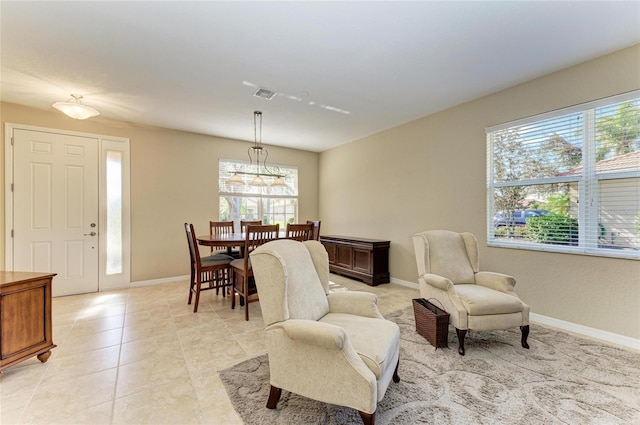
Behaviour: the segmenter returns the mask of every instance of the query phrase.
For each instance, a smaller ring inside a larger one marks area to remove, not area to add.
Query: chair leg
[[[243,284],[244,276],[241,276],[241,280],[239,284],[238,283],[237,278],[237,274],[234,278],[234,292],[237,288],[241,288],[237,290],[238,298],[238,302],[241,307],[244,306],[245,300],[245,299],[242,294],[243,288]]]
[[[375,425],[375,412],[370,414],[362,411],[358,411],[361,417],[364,424],[365,425]]]
[[[270,387],[270,391],[266,407],[270,409],[275,409],[280,398],[282,390],[272,385]],[[362,411],[358,411],[363,421],[364,425],[375,425],[375,413],[367,413]]]
[[[400,378],[398,374],[399,362],[399,358],[394,372],[393,378],[393,382],[398,383],[400,382]]]
[[[195,289],[196,293],[194,304],[194,313],[198,313],[197,312],[199,301],[201,286],[201,282],[199,282],[199,279],[196,279]]]
[[[248,300],[249,292],[248,288],[249,284],[249,276],[244,276],[243,283],[243,292],[245,295],[244,299],[245,317],[245,321],[249,321],[249,298]]]
[[[522,347],[526,349],[529,349],[529,344],[528,346],[527,340],[529,332],[529,325],[525,325],[527,326],[520,326],[521,332],[522,332],[521,343]]]
[[[195,277],[193,267],[193,265],[191,269],[190,287],[189,292],[188,305],[190,305],[192,301],[192,297],[194,289]]]
[[[237,272],[236,274],[234,270],[233,285],[234,291],[234,295],[238,286],[241,289],[237,291],[238,295],[238,302],[241,307],[244,306],[245,301],[245,297],[241,294],[243,294],[243,287],[244,277],[245,276],[241,275],[241,281],[239,285],[238,283]]]
[[[231,308],[235,310],[236,298],[236,290],[235,292],[236,284],[236,275],[234,270],[232,270],[231,277],[231,293],[232,301]]]
[[[456,328],[456,332],[459,340],[459,344],[458,353],[463,356],[465,355],[464,340],[466,335],[467,329],[463,330]]]
[[[270,392],[266,407],[270,409],[275,409],[281,395],[281,389],[273,386],[271,384],[270,388]]]
[[[222,287],[223,291],[222,293],[224,298],[226,295],[229,289],[230,278],[229,271],[228,269],[224,269],[223,271],[222,269],[223,283]]]

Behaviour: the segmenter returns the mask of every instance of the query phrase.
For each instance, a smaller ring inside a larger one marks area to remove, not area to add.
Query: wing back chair
[[[397,371],[399,363],[399,328],[396,324],[383,318],[377,307],[377,298],[375,294],[351,291],[330,293],[328,255],[322,244],[315,240],[302,242],[288,239],[267,242],[252,252],[251,257],[256,285],[260,294],[262,313],[266,328],[271,388],[267,404],[267,408],[275,408],[283,389],[322,402],[350,407],[358,410],[364,424],[374,424],[377,404],[383,397],[391,380],[399,382]]]
[[[521,345],[525,348],[529,348],[527,341],[529,330],[529,306],[522,301],[514,291],[515,278],[504,274],[479,271],[479,256],[477,240],[472,233],[460,233],[443,230],[433,230],[415,234],[413,238],[421,298],[437,300],[450,315],[450,322],[455,327],[459,342],[458,354],[465,355],[464,341],[467,330],[476,330],[480,331],[506,329],[519,326],[522,332]]]

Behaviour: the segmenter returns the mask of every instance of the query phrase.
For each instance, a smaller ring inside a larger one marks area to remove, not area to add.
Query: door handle
[[[84,234],[85,236],[89,235],[90,236],[96,236],[97,233],[94,231],[92,231],[92,232]]]

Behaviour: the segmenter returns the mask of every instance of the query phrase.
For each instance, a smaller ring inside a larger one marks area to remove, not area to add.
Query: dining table
[[[241,233],[234,233],[211,235],[210,234],[198,236],[196,238],[198,244],[204,246],[212,246],[219,247],[223,246],[227,248],[228,253],[231,253],[234,247],[244,247],[246,238],[246,232]],[[286,231],[280,230],[278,235],[278,239],[282,239],[286,238]]]

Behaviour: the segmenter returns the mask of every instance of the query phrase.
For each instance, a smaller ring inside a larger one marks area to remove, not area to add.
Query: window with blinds
[[[298,170],[296,166],[271,165],[272,169],[277,170],[277,174],[284,175],[285,186],[272,185],[275,179],[267,175],[264,169],[260,170],[266,184],[265,186],[252,186],[251,182],[258,170],[256,165],[245,161],[219,159],[219,221],[234,221],[236,229],[240,229],[240,220],[260,220],[265,224],[280,224],[280,228],[284,229],[287,223],[297,223],[298,191]],[[242,183],[235,183],[229,180],[235,172],[241,172]]]
[[[487,129],[488,245],[495,246],[544,250],[640,259],[640,90],[493,127]]]

